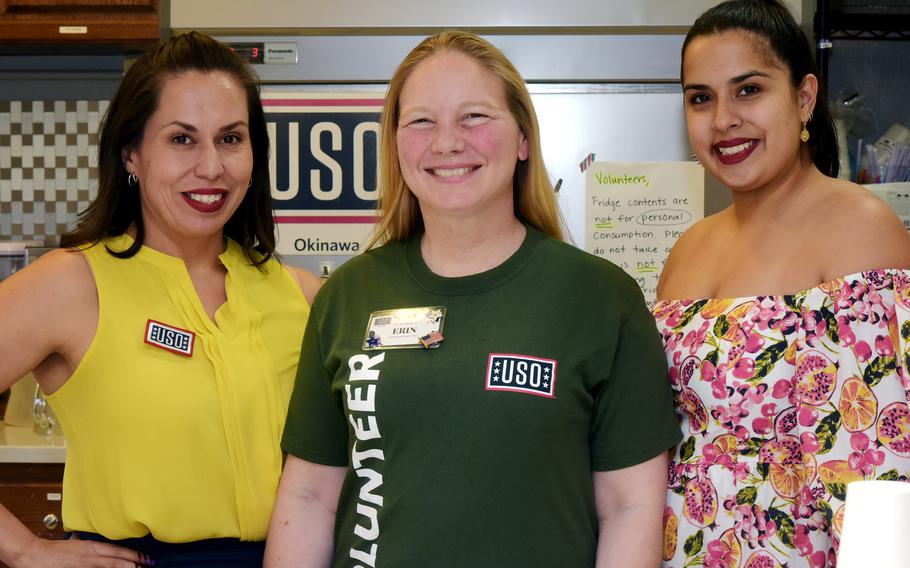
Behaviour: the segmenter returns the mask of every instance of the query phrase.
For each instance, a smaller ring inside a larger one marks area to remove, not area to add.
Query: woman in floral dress
[[[910,469],[910,235],[883,202],[859,186],[835,178],[838,168],[835,135],[807,40],[789,12],[776,0],[731,0],[709,10],[694,23],[683,45],[682,78],[689,137],[700,163],[732,191],[733,205],[693,226],[676,244],[663,271],[654,313],[664,341],[684,437],[670,464],[668,502],[664,517],[664,562],[673,568],[703,566],[762,568],[835,566],[846,484],[859,479],[908,480]]]

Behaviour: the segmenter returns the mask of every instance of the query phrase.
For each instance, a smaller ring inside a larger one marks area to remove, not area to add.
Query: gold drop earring
[[[801,141],[804,143],[808,142],[810,135],[809,131],[807,130],[807,126],[808,122],[812,120],[812,113],[810,112],[808,120],[802,123],[802,128],[799,135]]]

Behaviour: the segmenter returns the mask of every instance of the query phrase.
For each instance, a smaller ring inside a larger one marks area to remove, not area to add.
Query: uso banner
[[[264,91],[262,97],[271,145],[270,164],[273,197],[278,234],[277,251],[284,255],[354,255],[361,251],[370,238],[377,219],[379,120],[383,99],[379,93],[344,93],[312,92],[308,93]]]

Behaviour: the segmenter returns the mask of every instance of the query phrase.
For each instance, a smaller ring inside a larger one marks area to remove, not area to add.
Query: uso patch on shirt
[[[551,398],[555,398],[556,360],[517,354],[490,353],[486,375],[486,390],[492,390],[518,392]]]
[[[151,319],[147,321],[145,337],[145,343],[162,349],[188,357],[192,356],[195,338],[195,334],[192,332],[164,324]]]

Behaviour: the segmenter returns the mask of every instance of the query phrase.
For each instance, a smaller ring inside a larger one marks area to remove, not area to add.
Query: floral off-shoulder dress
[[[909,480],[910,466],[910,271],[893,269],[858,273],[833,280],[796,294],[725,299],[661,301],[652,308],[668,354],[671,381],[685,439],[670,463],[668,501],[664,516],[664,566],[676,568],[696,566],[750,568],[834,567],[847,482],[863,479]]]

